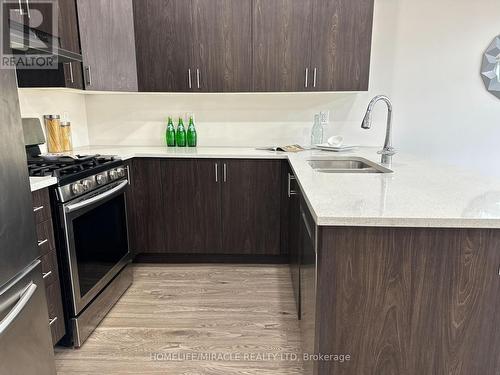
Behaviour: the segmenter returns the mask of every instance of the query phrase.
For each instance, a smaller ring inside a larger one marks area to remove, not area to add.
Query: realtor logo
[[[5,69],[57,69],[58,61],[53,49],[59,46],[58,33],[58,12],[57,1],[45,0],[1,0],[0,13],[0,25],[2,34],[0,40],[0,68]]]

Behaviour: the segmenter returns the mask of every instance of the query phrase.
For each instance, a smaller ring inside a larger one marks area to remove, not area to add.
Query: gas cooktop
[[[33,177],[38,176],[52,176],[58,178],[58,185],[64,185],[84,178],[103,171],[122,165],[121,159],[111,156],[92,155],[84,156],[78,155],[74,156],[60,155],[48,155],[28,156],[28,164],[29,176]]]

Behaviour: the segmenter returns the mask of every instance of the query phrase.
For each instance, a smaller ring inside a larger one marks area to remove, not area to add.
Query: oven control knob
[[[116,169],[117,173],[120,178],[125,176],[125,168],[121,167],[120,167]]]
[[[109,175],[112,181],[113,180],[117,180],[115,179],[119,178],[118,171],[116,170],[111,170],[109,173]]]
[[[87,191],[91,189],[92,187],[92,181],[90,180],[84,180],[82,183],[84,190],[85,191]]]
[[[98,185],[102,185],[102,184],[106,183],[106,177],[103,175],[97,175],[96,177],[96,181]]]
[[[85,190],[84,185],[81,183],[75,183],[71,185],[71,189],[74,194],[82,194]]]

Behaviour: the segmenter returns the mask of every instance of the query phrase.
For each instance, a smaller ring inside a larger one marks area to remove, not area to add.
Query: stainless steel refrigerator
[[[21,122],[15,71],[0,69],[0,375],[46,375],[56,373],[53,349],[48,322],[48,314],[44,287],[35,232],[35,225]]]

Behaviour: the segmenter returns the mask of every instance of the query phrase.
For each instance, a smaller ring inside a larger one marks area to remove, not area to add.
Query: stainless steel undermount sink
[[[392,173],[393,171],[381,165],[360,157],[336,157],[334,158],[330,158],[312,159],[308,161],[309,165],[316,171],[322,173]]]

